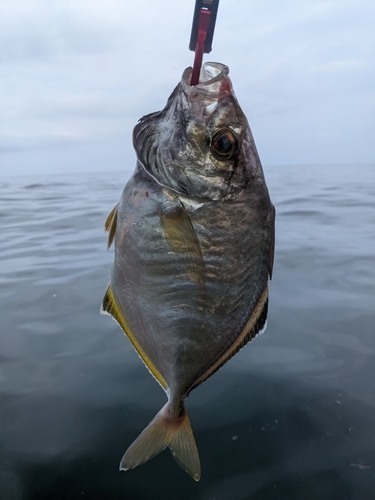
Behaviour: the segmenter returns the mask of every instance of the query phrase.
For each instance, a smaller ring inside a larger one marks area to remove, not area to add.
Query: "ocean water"
[[[117,202],[130,172],[102,174],[0,179],[0,500],[148,499],[153,500],[374,500],[375,494],[375,166],[351,166],[265,167],[268,186],[277,211],[276,253],[267,331],[248,345],[222,369],[192,393],[186,404],[200,454],[203,476],[197,484],[175,462],[168,449],[134,471],[118,472],[119,461],[128,446],[150,421],[167,399],[154,381],[115,322],[98,312],[107,285],[113,249],[107,252],[103,224],[108,213]]]

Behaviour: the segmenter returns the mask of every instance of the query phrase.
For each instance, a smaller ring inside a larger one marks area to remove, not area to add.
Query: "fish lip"
[[[209,99],[213,101],[218,100],[232,92],[232,84],[230,78],[228,77],[229,71],[229,67],[221,63],[213,62],[206,62],[202,67],[200,75],[200,81],[196,86],[191,86],[192,68],[188,67],[183,73],[181,81],[182,90],[188,97],[192,101],[206,100]]]
[[[190,85],[192,74],[192,68],[188,67],[183,73],[180,86],[180,91],[179,100],[183,109],[192,111],[194,115],[199,116],[206,120],[212,115],[223,98],[233,93],[233,89],[231,81],[228,76],[229,68],[224,64],[216,62],[206,62],[202,67],[200,75],[200,83],[194,86]]]
[[[202,67],[200,74],[200,80],[198,84],[192,87],[198,89],[204,87],[209,86],[221,80],[229,74],[229,67],[221,63],[213,62],[206,62]],[[192,67],[188,67],[184,72],[182,76],[182,82],[184,86],[191,87]],[[210,73],[210,69],[216,70],[218,73],[211,78],[207,79]]]

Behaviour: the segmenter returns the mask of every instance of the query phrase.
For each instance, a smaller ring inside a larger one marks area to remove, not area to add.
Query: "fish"
[[[198,451],[184,403],[191,391],[208,379],[243,347],[265,329],[268,309],[268,281],[273,274],[275,210],[270,198],[258,153],[248,122],[235,96],[228,67],[222,63],[207,62],[202,66],[198,85],[191,86],[192,67],[186,69],[163,110],[143,116],[133,129],[133,144],[137,159],[135,171],[123,190],[120,200],[108,216],[105,227],[108,232],[108,248],[114,241],[114,260],[110,273],[110,281],[102,303],[101,312],[112,316],[123,330],[147,368],[166,393],[167,402],[124,454],[119,470],[129,470],[145,462],[168,446],[179,465],[196,480],[200,479],[201,469]]]

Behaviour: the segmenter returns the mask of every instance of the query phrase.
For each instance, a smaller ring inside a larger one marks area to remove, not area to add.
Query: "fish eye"
[[[238,142],[232,131],[228,130],[220,130],[214,134],[211,143],[211,149],[213,154],[217,159],[221,161],[228,160],[234,156],[237,152],[238,146]]]

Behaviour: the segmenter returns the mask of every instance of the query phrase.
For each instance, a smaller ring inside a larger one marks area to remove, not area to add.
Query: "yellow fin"
[[[118,203],[112,210],[108,216],[105,223],[104,227],[106,232],[109,232],[108,238],[107,249],[109,249],[112,243],[115,236],[117,225],[117,215]]]
[[[111,315],[119,325],[127,336],[140,357],[150,372],[163,388],[164,390],[167,388],[167,384],[163,377],[153,364],[140,345],[130,327],[126,319],[122,313],[116,302],[111,286],[109,285],[104,296],[101,309],[101,313],[107,313]]]
[[[182,207],[176,207],[174,211],[165,213],[160,216],[162,225],[164,230],[164,235],[173,250],[177,253],[182,253],[188,256],[190,261],[187,265],[187,272],[190,277],[195,283],[206,286],[206,270],[199,241],[189,216]]]
[[[259,334],[265,331],[267,323],[268,301],[268,287],[266,286],[252,314],[239,335],[227,351],[222,354],[212,365],[211,367],[193,382],[186,394],[187,395],[195,388],[201,384],[211,376],[218,370],[249,342],[255,338]]]
[[[189,419],[183,405],[182,404],[180,416],[176,419],[169,418],[169,403],[167,403],[154,418],[127,450],[122,459],[120,465],[120,470],[129,470],[145,462],[156,455],[168,446],[178,464],[197,481],[200,479],[200,464],[198,452]]]

